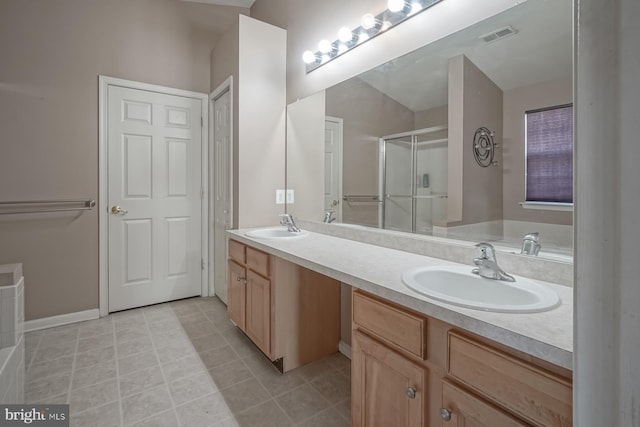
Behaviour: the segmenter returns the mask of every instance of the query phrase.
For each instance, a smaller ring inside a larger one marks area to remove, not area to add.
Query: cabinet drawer
[[[358,292],[353,293],[353,321],[356,326],[391,343],[420,358],[424,359],[426,354],[426,319],[409,312],[367,296]]]
[[[246,246],[245,245],[234,240],[229,240],[228,247],[229,257],[235,260],[241,264],[245,264],[246,261],[245,256],[245,250]]]
[[[451,331],[448,338],[449,346],[448,374],[479,392],[510,411],[540,426],[572,426],[572,386],[570,381],[555,375],[480,343]]]
[[[268,278],[270,274],[269,263],[269,255],[265,253],[250,247],[246,247],[246,261],[247,267],[260,274]]]
[[[527,425],[512,417],[490,404],[458,387],[444,380],[442,386],[442,408],[447,409],[450,413],[451,418],[447,424],[441,424],[454,427],[477,426],[483,426],[492,427],[496,426],[505,427],[527,427]]]

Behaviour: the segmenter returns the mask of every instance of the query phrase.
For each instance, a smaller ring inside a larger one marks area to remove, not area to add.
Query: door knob
[[[332,201],[331,206],[334,207],[338,205],[339,204],[339,200],[335,199],[333,200]]]
[[[441,408],[440,411],[440,415],[442,420],[445,421],[450,421],[452,416],[452,412],[449,409],[445,408]]]
[[[128,211],[120,206],[114,205],[111,209],[111,213],[113,214],[120,215],[124,215],[128,213]]]

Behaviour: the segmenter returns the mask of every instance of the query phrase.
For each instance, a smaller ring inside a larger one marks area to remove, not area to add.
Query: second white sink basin
[[[245,233],[249,237],[269,239],[294,239],[304,237],[308,235],[309,233],[303,230],[299,232],[289,232],[286,227],[273,227],[271,228],[263,228],[259,229],[251,230]]]
[[[484,278],[470,272],[474,268],[470,266],[452,266],[450,267],[419,267],[405,272],[402,276],[403,283],[410,288],[426,296],[449,303],[469,308],[493,312],[522,313],[529,313],[549,310],[557,306],[560,300],[557,294],[548,287],[528,279],[516,276],[516,282],[509,282]]]

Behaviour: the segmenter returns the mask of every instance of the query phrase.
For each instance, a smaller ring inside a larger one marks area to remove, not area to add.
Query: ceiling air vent
[[[481,36],[478,38],[487,43],[490,43],[503,38],[515,35],[518,31],[511,26],[508,26],[491,32]]]

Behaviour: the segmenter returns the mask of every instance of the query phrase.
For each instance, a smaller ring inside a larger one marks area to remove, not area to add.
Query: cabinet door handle
[[[236,279],[239,282],[243,282],[241,283],[246,284],[247,282],[248,281],[244,278],[239,277],[241,276],[237,276]]]
[[[416,390],[414,388],[410,387],[409,387],[406,392],[407,396],[412,399],[415,399],[416,395]]]
[[[451,418],[452,414],[450,410],[446,408],[441,408],[440,411],[440,416],[443,421],[447,422],[451,420]]]

